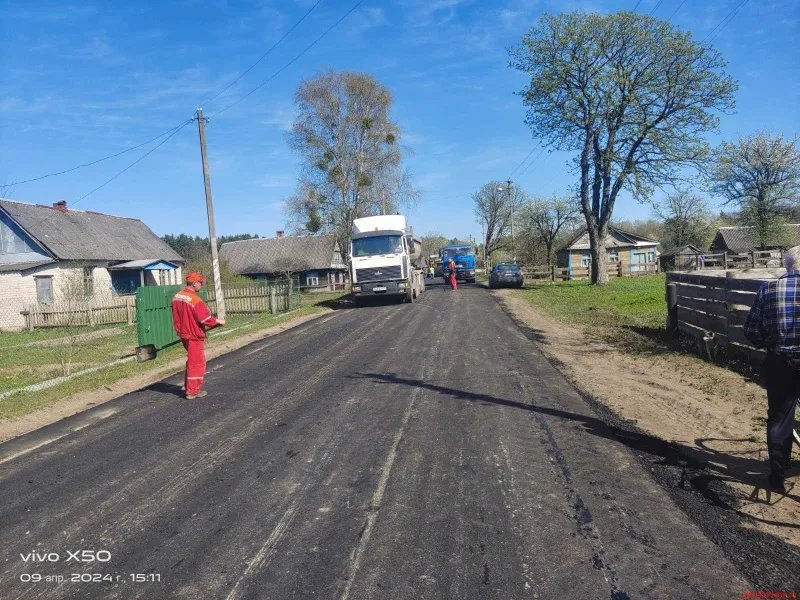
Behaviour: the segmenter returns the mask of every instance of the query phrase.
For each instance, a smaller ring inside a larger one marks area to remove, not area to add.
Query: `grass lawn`
[[[573,325],[577,325],[597,331],[606,339],[627,345],[633,341],[629,334],[634,333],[661,341],[665,340],[665,327],[667,311],[665,296],[665,275],[659,274],[635,277],[611,278],[605,286],[593,286],[587,281],[573,281],[554,283],[538,283],[515,292],[539,309],[557,319]]]
[[[156,359],[143,363],[130,362],[83,375],[54,387],[34,392],[21,392],[0,400],[0,419],[14,417],[54,403],[61,399],[83,391],[90,391],[142,373],[163,371],[172,359],[183,356],[183,349],[180,343],[159,352]],[[17,388],[63,374],[60,359],[64,348],[57,346],[40,347],[36,346],[4,351],[0,347],[0,391]],[[288,312],[277,315],[266,313],[259,314],[229,315],[225,327],[212,332],[208,343],[209,347],[232,340],[241,335],[264,329],[296,317],[318,312],[323,306],[340,298],[344,293],[326,293],[302,294],[300,307]],[[73,372],[98,364],[103,364],[133,353],[137,342],[136,327],[123,327],[121,333],[113,336],[84,340],[75,350],[73,361]],[[234,329],[232,333],[224,335],[218,334]]]

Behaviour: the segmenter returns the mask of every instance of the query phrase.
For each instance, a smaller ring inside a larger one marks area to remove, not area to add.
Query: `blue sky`
[[[521,99],[513,93],[525,86],[525,76],[508,68],[507,46],[515,45],[542,13],[578,10],[606,12],[634,8],[637,0],[395,0],[367,0],[317,44],[250,97],[214,118],[214,113],[234,102],[290,61],[351,8],[357,0],[323,0],[293,33],[238,83],[211,102],[205,103],[271,47],[313,4],[316,0],[196,0],[121,3],[15,2],[0,0],[4,17],[0,23],[0,75],[5,84],[0,103],[0,185],[66,169],[114,153],[151,138],[191,117],[197,105],[212,117],[207,133],[218,234],[253,233],[270,236],[287,223],[282,203],[293,191],[300,163],[285,140],[294,115],[293,94],[299,82],[329,68],[369,72],[394,93],[393,118],[404,131],[403,141],[413,152],[406,160],[422,196],[409,213],[416,232],[438,232],[463,238],[481,232],[473,216],[471,195],[486,181],[510,177],[534,195],[565,193],[576,178],[566,165],[568,155],[543,153],[525,125]],[[63,198],[76,208],[141,218],[157,233],[208,234],[196,126],[190,124],[136,165],[90,196],[77,201],[155,146],[156,142],[111,160],[66,174],[5,189],[9,198],[46,205]],[[800,0],[748,0],[711,41],[729,61],[729,72],[740,81],[736,113],[722,116],[720,131],[709,138],[714,143],[762,130],[794,136],[800,132]],[[742,0],[641,0],[636,10],[666,19],[704,40]],[[615,208],[616,219],[648,218],[650,207],[622,197]],[[529,162],[517,167],[533,149]]]

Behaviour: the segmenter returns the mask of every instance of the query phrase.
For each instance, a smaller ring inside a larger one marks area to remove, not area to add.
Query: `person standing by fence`
[[[187,399],[193,399],[207,395],[206,391],[201,389],[203,383],[206,367],[206,363],[204,346],[208,330],[225,324],[225,320],[215,318],[198,294],[205,281],[203,274],[196,272],[187,274],[186,280],[187,286],[173,297],[172,304],[173,326],[187,353],[187,358],[185,376],[185,391]]]
[[[767,437],[770,471],[768,483],[772,490],[785,493],[785,472],[789,467],[792,448],[796,406],[800,391],[800,246],[795,246],[783,254],[786,274],[776,280],[765,282],[760,288],[744,325],[744,334],[755,346],[766,349],[767,354],[762,368],[768,397]]]

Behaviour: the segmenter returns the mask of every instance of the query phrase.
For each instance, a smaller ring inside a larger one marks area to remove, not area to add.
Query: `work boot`
[[[770,490],[779,493],[786,495],[787,491],[785,485],[785,480],[783,476],[775,473],[771,473],[768,478],[768,486]]]
[[[186,395],[186,399],[191,400],[204,397],[208,394],[206,390],[200,390],[197,394],[193,395]]]

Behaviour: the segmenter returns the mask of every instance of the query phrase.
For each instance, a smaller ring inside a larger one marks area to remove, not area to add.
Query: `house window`
[[[23,238],[19,236],[5,223],[0,220],[0,254],[14,254],[30,252],[33,251],[28,246]]]
[[[53,304],[53,293],[52,276],[39,276],[34,278],[36,286],[37,300],[38,303],[47,304]]]
[[[656,256],[654,251],[652,252],[648,252],[647,255],[647,262],[650,263],[654,263],[656,260]]]
[[[608,253],[608,262],[616,264],[617,263],[619,263],[619,250],[617,249],[611,249]]]
[[[305,286],[319,286],[319,278],[317,272],[306,272],[306,281]]]
[[[84,297],[88,298],[94,296],[94,267],[83,267],[83,291]]]
[[[591,266],[592,259],[591,258],[591,253],[589,252],[584,252],[581,256],[581,267],[584,268],[590,268]]]

